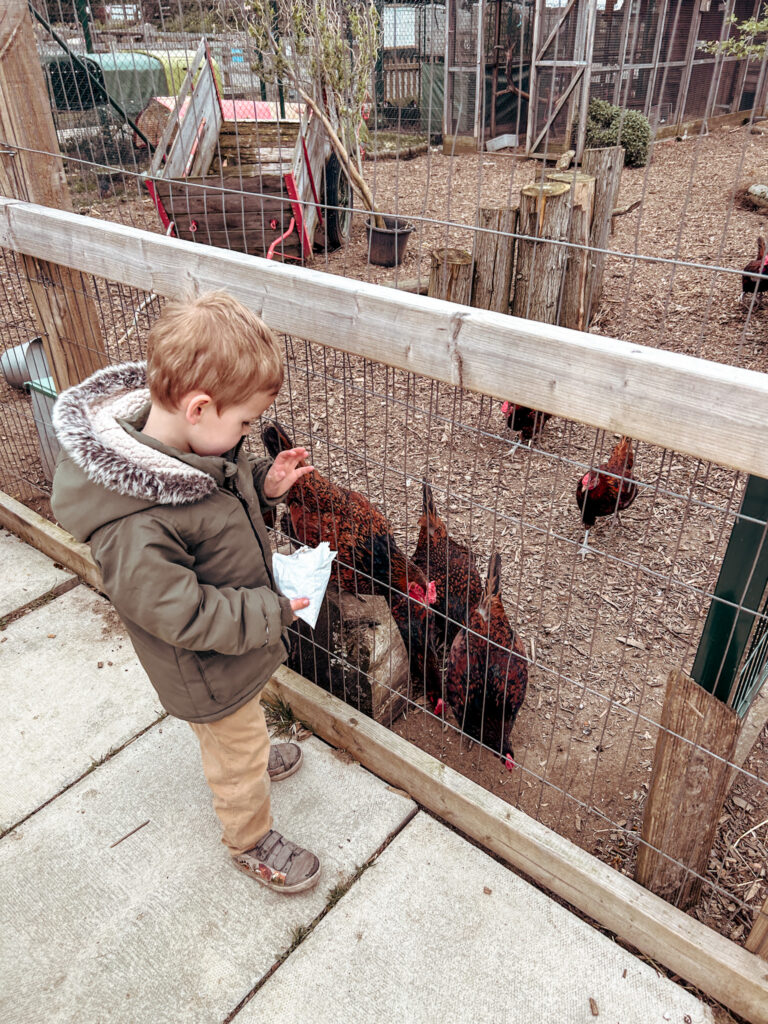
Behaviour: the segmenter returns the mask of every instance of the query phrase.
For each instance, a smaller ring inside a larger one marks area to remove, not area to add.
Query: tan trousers
[[[206,723],[189,723],[199,740],[204,774],[213,795],[213,807],[223,829],[222,840],[233,856],[252,848],[272,827],[268,766],[270,741],[263,710],[258,695],[231,715],[217,721]]]

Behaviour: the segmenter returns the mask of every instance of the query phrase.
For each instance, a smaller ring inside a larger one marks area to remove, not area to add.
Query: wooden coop
[[[731,118],[736,123],[751,112],[762,113],[768,99],[768,80],[764,63],[733,57],[719,58],[702,50],[700,44],[727,38],[731,17],[741,20],[758,15],[760,0],[734,0],[728,3],[713,3],[708,0],[685,0],[673,6],[664,0],[492,0],[446,0],[443,125],[445,150],[513,148],[531,154],[556,154],[573,147],[580,158],[587,110],[592,97],[647,115],[657,138],[693,129],[704,120]]]
[[[138,123],[159,138],[145,183],[168,235],[272,258],[303,262],[311,260],[315,248],[337,249],[350,234],[352,195],[350,185],[321,123],[292,104],[281,109],[273,102],[222,99],[218,88],[209,47],[203,39],[177,98],[155,98]]]

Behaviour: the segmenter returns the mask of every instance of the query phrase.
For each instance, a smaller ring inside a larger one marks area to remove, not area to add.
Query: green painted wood
[[[732,531],[693,667],[692,676],[706,690],[724,702],[728,702],[738,679],[738,671],[768,583],[768,480],[755,476],[749,476],[740,512]]]

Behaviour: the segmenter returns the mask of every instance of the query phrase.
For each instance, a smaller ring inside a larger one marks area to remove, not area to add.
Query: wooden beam
[[[761,908],[751,930],[746,942],[746,948],[759,956],[768,962],[768,899],[766,899]]]
[[[281,696],[312,729],[325,740],[352,753],[365,767],[409,794],[421,804],[601,924],[755,1024],[765,1024],[764,1007],[768,998],[768,974],[761,960],[670,905],[499,798],[288,669],[280,668],[265,690],[268,695]],[[79,544],[65,532],[0,491],[0,523],[101,589],[100,574],[87,546]]]
[[[223,287],[264,318],[274,329],[502,400],[513,397],[518,403],[768,478],[768,374],[477,309],[268,260],[0,197],[0,246],[63,263],[101,277],[170,298]]]
[[[620,873],[423,751],[287,669],[279,668],[265,692],[289,703],[297,717],[331,745],[344,748],[375,774],[408,793],[413,799],[611,931],[755,1024],[765,1024],[768,1001],[768,975],[764,961],[648,892]]]
[[[8,0],[0,6],[0,194],[70,211],[72,207],[44,78],[36,47],[33,28],[26,0]],[[49,254],[43,252],[34,259],[25,254],[24,262],[29,293],[49,366],[57,389],[61,390],[79,381],[107,362],[95,303],[86,282],[68,266],[56,266],[49,262]]]
[[[685,910],[699,902],[711,850],[727,793],[730,770],[740,726],[739,716],[683,672],[674,669],[669,675],[654,756],[649,794],[646,800],[635,877],[640,884]]]

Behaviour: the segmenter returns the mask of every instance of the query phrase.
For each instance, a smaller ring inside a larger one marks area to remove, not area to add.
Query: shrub
[[[592,99],[588,109],[586,137],[586,147],[593,148],[621,145],[625,150],[625,165],[631,167],[644,166],[647,162],[651,132],[649,120],[641,113],[615,106],[604,100]]]

